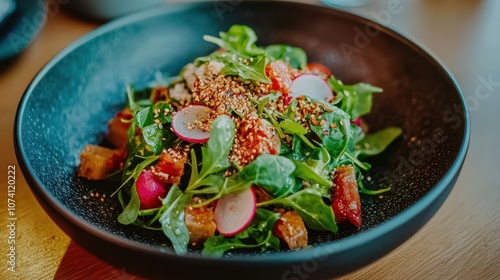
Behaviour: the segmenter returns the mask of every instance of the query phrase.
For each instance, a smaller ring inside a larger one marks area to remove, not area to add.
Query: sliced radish
[[[208,107],[201,105],[191,105],[181,109],[181,110],[174,115],[172,122],[172,128],[174,133],[180,138],[186,141],[194,143],[203,143],[207,141],[210,134],[209,127],[207,128],[200,126],[201,123],[205,123],[209,118],[211,109]]]
[[[244,230],[251,222],[256,212],[256,197],[253,188],[250,188],[242,192],[233,193],[223,197],[218,200],[214,213],[214,218],[217,226],[217,230],[222,234],[226,236],[232,236]]]
[[[290,88],[290,93],[292,97],[296,98],[304,95],[317,100],[323,100],[328,101],[334,98],[333,92],[327,82],[320,77],[316,75],[310,74],[305,74],[300,76],[293,80],[292,86]]]
[[[153,171],[150,169],[144,169],[138,177],[136,184],[136,189],[139,197],[140,203],[140,209],[148,209],[160,207],[162,204],[160,198],[164,198],[167,194],[167,189],[166,184],[156,181],[153,177]]]

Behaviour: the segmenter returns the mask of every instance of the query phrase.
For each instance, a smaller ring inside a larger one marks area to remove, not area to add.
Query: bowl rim
[[[183,3],[159,7],[143,11],[114,20],[84,35],[67,46],[50,60],[36,75],[23,94],[17,109],[14,126],[14,146],[19,165],[30,188],[46,203],[55,211],[80,229],[104,241],[120,247],[164,258],[174,257],[189,260],[201,260],[208,261],[212,259],[229,263],[261,263],[266,260],[275,263],[285,263],[316,259],[327,256],[334,252],[339,253],[350,250],[365,243],[369,243],[402,226],[407,221],[417,216],[433,203],[449,186],[458,175],[465,159],[470,139],[470,117],[464,96],[451,72],[429,50],[416,40],[410,39],[393,29],[358,15],[343,10],[311,4],[279,0],[277,1],[247,1],[243,5],[259,5],[266,4],[289,5],[347,19],[363,24],[374,23],[379,31],[397,40],[420,53],[422,57],[435,65],[454,87],[459,96],[464,112],[464,127],[462,143],[454,161],[438,183],[417,201],[399,213],[379,224],[362,232],[337,240],[316,245],[310,248],[296,251],[287,251],[273,252],[269,254],[243,255],[232,256],[228,258],[216,258],[203,256],[199,254],[189,254],[182,256],[163,250],[159,247],[149,246],[145,243],[133,242],[129,239],[99,228],[95,225],[79,217],[64,205],[47,190],[37,175],[28,171],[34,168],[26,159],[26,152],[23,146],[22,131],[22,122],[25,112],[25,107],[35,88],[49,70],[69,54],[79,47],[106,33],[135,22],[194,8],[199,8],[213,3],[209,2]],[[319,248],[323,250],[313,250]]]

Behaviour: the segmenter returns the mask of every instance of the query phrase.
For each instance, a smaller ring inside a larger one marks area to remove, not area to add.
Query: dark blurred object
[[[11,0],[0,0],[0,61],[4,62],[4,61],[15,56],[25,49],[33,40],[38,34],[45,23],[47,6],[44,0],[19,0],[15,1]]]
[[[141,1],[135,0],[74,0],[67,3],[65,6],[70,12],[85,19],[102,22],[111,20],[118,17],[142,10],[164,2],[164,0],[145,0]]]
[[[8,18],[12,15],[16,8],[16,3],[12,0],[0,0],[0,29],[4,25]]]

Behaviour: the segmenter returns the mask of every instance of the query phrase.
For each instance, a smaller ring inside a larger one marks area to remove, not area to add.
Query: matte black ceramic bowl
[[[432,56],[411,41],[392,31],[362,18],[331,9],[294,3],[274,2],[249,2],[231,1],[160,8],[135,15],[113,22],[85,36],[65,49],[43,68],[26,91],[19,106],[15,129],[15,146],[20,165],[27,180],[39,202],[59,226],[79,244],[101,258],[121,268],[152,278],[185,279],[202,277],[206,279],[307,279],[325,278],[345,274],[376,260],[401,244],[421,228],[437,211],[454,185],[465,157],[469,139],[469,120],[462,96],[453,78]],[[207,258],[194,251],[186,256],[176,256],[162,232],[154,233],[131,226],[122,226],[116,221],[120,210],[116,199],[109,197],[117,185],[83,180],[75,176],[81,149],[88,143],[98,143],[102,140],[108,121],[125,103],[124,88],[129,83],[143,85],[152,80],[156,71],[176,74],[184,64],[213,50],[215,46],[202,40],[204,34],[214,35],[235,23],[246,24],[256,29],[260,44],[285,43],[302,47],[309,55],[310,61],[322,62],[332,69],[335,75],[347,83],[364,81],[384,88],[385,92],[375,96],[373,113],[365,119],[374,130],[391,125],[402,127],[404,134],[385,153],[371,160],[373,166],[367,187],[392,186],[392,191],[380,197],[362,196],[363,226],[358,229],[345,225],[337,235],[316,232],[310,234],[311,247],[303,250],[268,253],[235,253],[219,259]],[[82,199],[93,191],[108,195],[104,203],[97,199]]]

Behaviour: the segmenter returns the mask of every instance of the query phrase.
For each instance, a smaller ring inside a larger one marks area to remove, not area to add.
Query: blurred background
[[[458,182],[445,204],[433,219],[409,241],[374,264],[348,275],[343,279],[500,279],[500,188],[500,176],[497,161],[500,155],[497,145],[500,141],[500,53],[500,0],[375,0],[369,1],[329,0],[292,0],[317,5],[330,6],[371,19],[380,24],[391,28],[420,44],[442,61],[456,79],[465,97],[472,121],[472,136],[468,156]],[[177,0],[0,0],[0,117],[1,168],[7,171],[7,166],[17,164],[13,146],[13,127],[16,109],[24,91],[37,72],[55,55],[70,43],[112,19],[157,5],[167,5],[189,1]],[[83,274],[90,279],[140,279],[122,270],[106,264],[72,242],[41,209],[18,171],[17,194],[19,222],[18,237],[20,242],[18,270],[14,275],[1,269],[0,279],[81,279]],[[230,7],[237,8],[238,1],[229,1]],[[2,186],[6,185],[7,176],[1,175]],[[7,209],[6,201],[2,198],[0,206]]]

